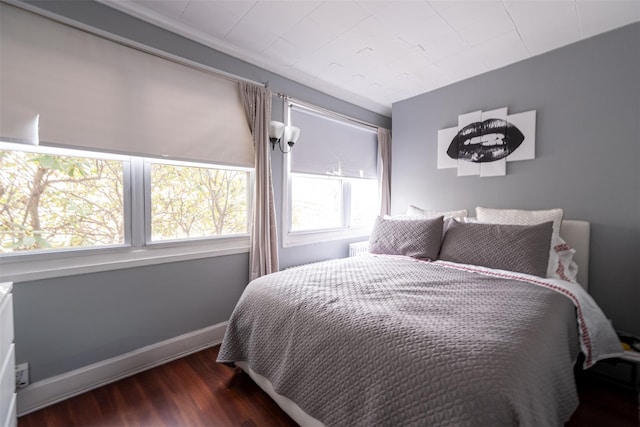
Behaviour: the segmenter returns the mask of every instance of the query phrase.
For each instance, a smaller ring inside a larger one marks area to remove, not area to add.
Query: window
[[[348,182],[350,182],[351,196],[350,201],[351,205],[350,212],[350,224],[355,227],[371,227],[380,207],[378,198],[379,186],[377,180],[353,179]]]
[[[2,3],[1,55],[0,141],[15,143],[1,146],[0,217],[0,273],[2,280],[35,280],[81,273],[247,252],[254,156],[253,141],[236,83],[210,68],[134,43],[110,39],[106,33],[94,34]],[[90,150],[73,152],[28,145],[42,141],[51,146]],[[167,158],[207,163],[166,163]]]
[[[249,172],[245,170],[213,168],[205,165],[195,166],[148,162],[150,170],[150,206],[151,210],[150,221],[151,229],[150,238],[151,242],[248,233],[248,206]]]
[[[25,151],[2,149],[0,153],[0,226],[2,253],[118,245],[125,244],[124,187],[125,161],[120,159],[87,157],[89,153],[81,154],[77,151],[67,150],[51,150]]]
[[[235,253],[248,244],[252,174],[252,169],[186,162],[179,162],[83,151],[0,142],[0,251],[4,270],[12,263],[65,259],[71,263],[109,251],[107,261],[131,261],[126,257],[148,257],[184,254],[187,247],[192,254],[196,244],[199,251],[221,250],[232,247]],[[164,249],[182,247],[182,253]]]
[[[289,246],[327,240],[368,235],[371,226],[379,210],[379,186],[377,178],[377,134],[375,129],[346,121],[336,116],[288,101],[286,105],[289,123],[302,129],[300,138],[286,158],[284,202],[284,246]]]
[[[343,191],[342,180],[338,179],[298,174],[291,174],[291,200],[292,222],[291,231],[315,230],[336,228],[342,226],[342,205]]]

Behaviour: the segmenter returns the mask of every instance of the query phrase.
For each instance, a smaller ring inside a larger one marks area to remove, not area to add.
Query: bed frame
[[[578,266],[577,281],[588,291],[589,252],[590,236],[590,223],[586,221],[574,220],[563,220],[561,228],[561,236],[570,246],[576,250],[574,260]],[[286,397],[276,393],[270,381],[252,370],[247,362],[236,362],[235,364],[248,374],[258,386],[264,390],[295,422],[304,427],[324,427],[323,423],[307,414],[294,402]]]

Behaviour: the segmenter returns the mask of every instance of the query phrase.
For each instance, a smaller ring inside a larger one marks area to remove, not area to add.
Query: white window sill
[[[249,252],[249,236],[217,239],[204,243],[184,244],[167,246],[163,245],[152,246],[144,249],[133,249],[129,247],[117,248],[111,248],[103,250],[80,250],[58,254],[52,253],[36,258],[27,254],[0,258],[0,281],[6,281],[19,282],[45,279],[152,265],[244,253]],[[76,256],[69,256],[70,253]]]
[[[371,230],[368,228],[359,228],[355,229],[341,229],[331,230],[290,232],[284,236],[283,243],[283,247],[289,247],[305,245],[322,242],[360,238],[368,238]]]

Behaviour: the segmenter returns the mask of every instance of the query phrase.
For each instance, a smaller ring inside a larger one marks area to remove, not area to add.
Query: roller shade
[[[300,137],[291,152],[291,172],[323,175],[338,175],[349,177],[377,179],[377,137],[376,130],[349,123],[293,105],[290,112],[291,124],[301,129]]]
[[[113,42],[5,4],[0,4],[0,137],[14,141],[33,141],[33,123],[38,123],[40,143],[139,155],[161,156],[250,167],[254,166],[253,142],[240,101],[237,83],[146,53]]]

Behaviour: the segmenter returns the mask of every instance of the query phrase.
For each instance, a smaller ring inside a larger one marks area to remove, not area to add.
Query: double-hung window
[[[379,208],[377,133],[375,128],[350,121],[339,116],[287,100],[285,107],[289,123],[302,129],[300,138],[286,158],[283,219],[284,247],[314,242],[368,235]]]

